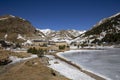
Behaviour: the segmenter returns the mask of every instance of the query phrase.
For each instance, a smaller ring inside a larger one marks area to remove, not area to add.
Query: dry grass
[[[2,50],[0,50],[0,60],[6,58],[8,58],[10,56],[16,56],[20,58],[30,57],[28,56],[32,55],[27,53],[21,52],[20,53],[8,51]]]
[[[0,69],[1,70],[0,73],[0,80],[70,80],[68,79],[63,76],[62,76],[57,72],[49,68],[41,62],[43,62],[40,58],[36,58],[34,59],[29,60],[19,63],[17,63],[13,65],[8,65],[7,67],[1,66]],[[32,54],[24,53],[18,53],[7,51],[2,51],[4,50],[0,51],[0,59],[7,58],[10,56],[25,57],[27,57],[31,55]]]
[[[23,58],[30,57],[31,54],[29,53],[21,52],[19,53],[15,52],[11,52],[11,54],[9,55],[13,56],[17,56],[19,58]]]
[[[28,61],[26,61],[22,63],[17,64],[9,69],[10,70],[6,70],[8,71],[0,75],[0,80],[70,80],[62,76],[58,75],[52,75],[54,74],[51,74],[55,72],[51,69],[45,66],[41,63],[39,58],[35,58],[37,59],[32,59]]]

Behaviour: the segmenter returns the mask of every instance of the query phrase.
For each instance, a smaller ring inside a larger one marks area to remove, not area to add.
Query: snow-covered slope
[[[38,29],[37,27],[37,31],[38,30],[45,34],[45,35],[49,35],[51,33],[56,31],[49,29]]]
[[[44,34],[47,38],[46,37],[47,40],[58,41],[67,41],[69,43],[75,38],[85,32],[85,29],[84,31],[74,30],[75,29],[71,30],[63,30],[57,31],[49,29],[35,29],[42,32],[43,34],[44,32]]]
[[[82,31],[73,29],[71,30],[67,30],[67,31],[76,37],[77,37],[86,32],[86,30],[80,30]]]
[[[118,17],[116,16],[120,16],[120,12],[116,14],[107,18],[105,18],[101,20],[96,24],[92,27],[96,27],[102,24],[108,22],[106,21],[111,20],[111,23],[115,21],[110,19],[112,19]],[[120,18],[117,19],[120,20]],[[120,23],[120,21],[117,22]]]
[[[73,30],[75,29],[71,30],[64,30],[56,31],[48,29],[39,30],[45,34],[48,40],[57,41],[67,41],[68,43],[75,42],[83,44],[84,42],[84,44],[88,44],[90,45],[91,43],[96,44],[102,44],[106,43],[107,44],[112,44],[110,43],[115,44],[120,44],[120,12],[116,14],[107,18],[105,18],[101,20],[96,24],[92,27],[93,28],[87,31],[85,31]]]
[[[9,15],[2,15],[4,16],[0,16],[0,39],[3,39],[4,41],[4,37],[7,41],[14,42],[18,42],[16,41],[21,42],[22,41],[23,42],[25,40],[24,35],[26,37],[30,37],[35,36],[35,29],[31,23],[27,20],[24,19],[17,16]]]
[[[118,13],[110,17],[106,18],[105,18],[101,20],[96,24],[94,25],[92,29],[89,30],[83,34],[79,37],[74,40],[75,41],[83,42],[89,44],[93,43],[98,44],[98,43],[103,44],[103,43],[112,44],[120,44],[120,13]]]
[[[71,30],[62,30],[60,31],[54,32],[52,35],[51,40],[56,41],[65,41],[70,44],[76,37],[84,33],[85,31]],[[51,34],[50,33],[50,35],[51,35]]]

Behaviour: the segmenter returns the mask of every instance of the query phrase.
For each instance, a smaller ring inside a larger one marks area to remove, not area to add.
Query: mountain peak
[[[46,35],[50,34],[51,33],[56,31],[49,29],[37,29],[39,28],[35,29],[38,30],[45,34]]]
[[[112,18],[120,15],[120,12],[118,12],[118,13],[114,15],[109,17],[110,18]]]
[[[92,29],[86,32],[84,37],[86,37],[93,40],[93,41],[90,42],[95,42],[99,43],[106,42],[109,44],[110,43],[120,43],[119,40],[120,42],[120,13],[118,13],[110,17],[104,19],[99,22],[94,26],[93,27]]]
[[[109,20],[118,16],[120,16],[120,12],[116,14],[107,18],[105,18],[101,20],[96,24],[92,27],[94,27],[98,26],[104,23]]]
[[[15,18],[15,16],[8,14],[0,16],[0,18]]]
[[[12,41],[16,40],[19,33],[20,34],[23,36],[30,36],[34,35],[35,31],[35,29],[31,24],[30,22],[19,17],[18,17],[11,15],[2,15],[4,16],[0,16],[0,38],[3,39],[4,39],[5,34],[8,34],[7,40]]]
[[[20,19],[24,21],[26,21],[26,20],[20,17],[8,14],[6,15],[0,16],[0,20],[6,20],[12,18],[16,18]]]

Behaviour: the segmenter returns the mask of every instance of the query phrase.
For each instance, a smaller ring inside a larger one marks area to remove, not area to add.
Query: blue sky
[[[10,14],[21,17],[28,20],[32,23],[34,27],[42,29],[47,28],[53,29],[55,30],[72,29],[83,30],[87,30],[89,29],[95,24],[102,19],[113,15],[119,12],[120,12],[120,0],[0,0],[0,15]]]

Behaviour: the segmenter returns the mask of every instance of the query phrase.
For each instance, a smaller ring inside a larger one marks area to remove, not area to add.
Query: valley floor
[[[29,58],[22,61],[19,60],[21,59],[15,59],[17,62],[14,63],[14,57],[12,57],[13,61],[14,64],[4,66],[6,67],[0,66],[0,80],[71,80],[69,79],[76,80],[104,80],[104,79],[98,76],[88,72],[80,69],[75,66],[77,65],[71,64],[71,62],[65,60],[61,57],[56,55],[46,55],[45,57],[41,58],[37,58],[33,56],[34,59],[29,59]],[[46,58],[47,56],[47,60],[43,60]]]
[[[1,66],[0,67],[0,80],[70,80],[66,78],[65,77],[58,74],[57,73],[57,72],[47,67],[45,67],[47,66],[43,64],[39,58],[33,58],[35,59],[26,60],[22,62],[13,64],[12,65],[4,66],[5,67]]]

